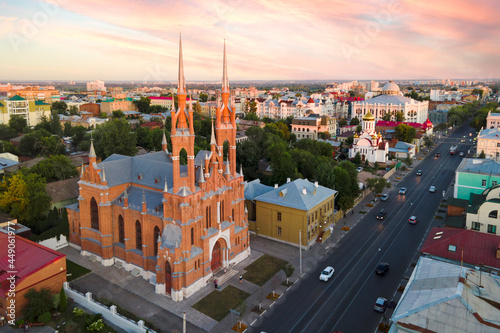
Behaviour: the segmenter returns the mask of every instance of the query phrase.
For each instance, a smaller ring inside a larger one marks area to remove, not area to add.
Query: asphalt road
[[[455,171],[462,159],[458,154],[461,150],[465,152],[472,146],[470,142],[461,142],[463,136],[474,131],[467,126],[461,126],[452,136],[448,137],[400,182],[388,192],[390,196],[388,201],[379,203],[364,216],[359,222],[337,245],[333,252],[323,260],[318,262],[292,290],[279,300],[277,304],[252,328],[252,332],[331,332],[337,330],[345,333],[374,332],[383,315],[375,312],[373,306],[377,297],[386,297],[389,301],[393,299],[402,280],[409,272],[410,263],[416,258],[419,249],[431,228],[441,224],[434,217],[442,199],[442,191],[448,189],[455,176]],[[331,280],[325,283],[318,280],[322,269],[327,266],[335,267],[335,274]],[[378,276],[373,272],[380,261],[388,262],[391,266],[387,276]],[[382,207],[388,211],[383,221],[376,220],[376,216]],[[453,142],[458,144],[457,155],[449,155],[449,148]],[[412,215],[416,215],[419,222],[415,225],[409,225],[408,218]],[[397,195],[400,187],[405,187],[409,190],[406,195]],[[436,193],[429,193],[430,185],[436,186]],[[422,176],[415,176],[417,169],[422,169]],[[434,157],[435,152],[441,152],[439,159]]]

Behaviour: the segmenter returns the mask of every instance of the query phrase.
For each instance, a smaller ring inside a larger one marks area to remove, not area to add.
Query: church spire
[[[91,144],[90,148],[89,157],[94,158],[96,157],[93,141],[93,139],[91,139]]]
[[[179,40],[179,63],[178,82],[178,94],[180,93],[184,93],[186,92],[185,85],[184,76],[183,63],[182,48],[182,44],[181,35],[180,33]]]
[[[216,145],[216,140],[214,128],[213,118],[212,120],[211,139],[211,143],[209,144],[214,145]]]
[[[225,39],[224,42],[223,61],[223,69],[222,88],[222,93],[229,92],[229,86],[227,72],[227,65],[226,54],[226,50]]]

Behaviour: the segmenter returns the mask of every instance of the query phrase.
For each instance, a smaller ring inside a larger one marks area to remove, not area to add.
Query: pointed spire
[[[180,33],[179,44],[179,64],[178,83],[178,94],[183,93],[185,93],[185,87],[184,74],[183,65],[182,48],[182,44],[181,35]]]
[[[193,112],[192,99],[192,97],[190,97],[189,102],[189,106],[188,110],[189,112]]]
[[[123,198],[126,199],[128,199],[128,194],[127,187],[124,192]]]
[[[200,169],[199,182],[200,183],[204,183],[205,181],[204,174],[202,166]]]
[[[90,148],[89,157],[95,158],[96,156],[94,147],[93,142],[93,138],[91,138],[91,144]]]
[[[166,145],[167,143],[165,132],[166,131],[163,131],[162,144],[162,145]]]
[[[160,243],[161,241],[161,237],[162,236],[158,235],[157,242]]]
[[[81,177],[83,177],[84,173],[85,166],[84,165],[82,160],[81,171]]]
[[[240,176],[243,177],[244,176],[243,173],[242,165],[240,163]]]
[[[164,190],[163,191],[164,193],[168,192],[168,186],[167,181],[165,178]]]
[[[213,145],[216,145],[216,141],[214,127],[213,119],[212,117],[212,122],[211,137],[211,143],[209,144]]]
[[[102,170],[102,182],[106,182],[106,179],[104,167]]]
[[[230,168],[230,164],[229,157],[227,157],[226,169],[225,174],[227,175],[231,175]]]
[[[184,186],[182,187],[181,196],[185,196],[184,197],[188,195],[187,189],[188,190],[186,186]]]
[[[223,71],[222,88],[222,92],[229,92],[229,86],[227,74],[227,68],[226,51],[226,47],[225,40],[224,38],[224,43],[223,62]]]
[[[143,196],[142,203],[145,204],[146,203],[146,199],[145,192],[143,189]]]

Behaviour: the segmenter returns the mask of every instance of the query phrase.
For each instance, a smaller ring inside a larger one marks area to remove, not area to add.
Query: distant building
[[[108,114],[110,114],[114,111],[120,110],[125,112],[126,111],[137,111],[137,108],[133,102],[133,100],[129,98],[125,98],[127,99],[114,100],[116,99],[104,100],[101,103],[101,112]]]
[[[392,324],[388,333],[432,332],[474,333],[499,332],[500,328],[498,321],[500,317],[500,277],[473,269],[421,256],[390,319]]]
[[[18,89],[13,89],[7,92],[7,96],[8,98],[16,96],[16,95],[28,100],[33,100],[42,101],[46,102],[50,104],[54,101],[58,101],[60,98],[60,92],[53,87],[49,86],[45,87],[34,86],[32,87],[26,87]]]
[[[17,115],[22,117],[27,120],[27,126],[33,126],[37,125],[41,121],[44,116],[50,119],[51,113],[51,105],[42,101],[33,100],[29,100],[17,95],[5,100],[0,101],[0,124],[8,124],[9,120],[12,115]]]
[[[454,198],[469,200],[471,194],[482,194],[487,189],[500,183],[500,163],[496,161],[487,159],[463,158],[455,173]]]
[[[97,81],[89,82],[87,84],[87,91],[106,91],[106,89],[104,81],[100,80],[95,80]]]
[[[82,112],[89,112],[92,116],[97,117],[101,116],[100,115],[100,104],[96,103],[86,103],[81,105],[80,104],[79,111]]]
[[[369,112],[362,117],[362,132],[358,135],[354,133],[354,141],[351,148],[349,150],[349,158],[354,158],[358,152],[359,153],[363,162],[367,161],[371,163],[386,163],[389,155],[389,143],[383,139],[381,134],[375,132],[375,117]]]
[[[319,133],[328,133],[332,137],[336,137],[336,130],[337,126],[335,118],[330,117],[326,116],[321,116],[317,114],[311,114],[307,117],[294,118],[291,123],[292,133],[296,135],[297,139],[308,139],[317,140],[319,137]]]
[[[150,105],[157,105],[165,108],[169,110],[171,110],[173,105],[173,98],[171,97],[158,97],[151,96],[147,97],[149,98],[151,102]]]

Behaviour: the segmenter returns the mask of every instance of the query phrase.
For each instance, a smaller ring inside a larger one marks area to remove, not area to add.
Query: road
[[[330,332],[337,330],[345,333],[366,332],[374,332],[383,315],[373,310],[373,305],[377,297],[386,297],[389,301],[393,299],[402,280],[408,273],[409,264],[414,260],[423,241],[431,228],[441,223],[433,218],[442,200],[442,191],[448,189],[454,177],[456,168],[463,158],[458,155],[460,151],[468,152],[471,142],[461,142],[464,136],[473,131],[469,126],[463,126],[448,137],[398,184],[390,190],[388,201],[379,203],[364,216],[359,222],[336,246],[333,252],[307,273],[296,288],[292,290],[253,327],[251,332]],[[328,282],[320,282],[318,277],[325,266],[335,267],[335,276]],[[387,276],[379,276],[374,273],[375,268],[380,261],[388,262],[391,266]],[[383,223],[375,218],[381,208],[388,210]],[[457,155],[449,155],[449,148],[452,143],[458,143]],[[419,220],[416,225],[409,225],[408,218],[415,214]],[[398,195],[399,187],[405,187],[409,190],[406,195]],[[428,188],[436,185],[436,193],[430,193]],[[415,176],[417,169],[422,169],[422,176]],[[441,152],[441,158],[434,158],[435,152]]]

